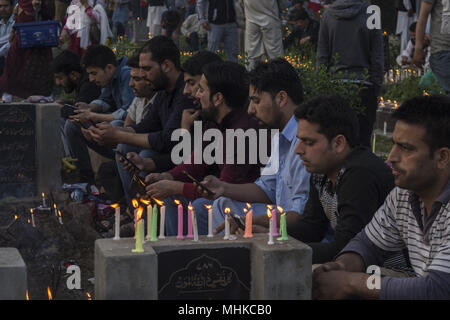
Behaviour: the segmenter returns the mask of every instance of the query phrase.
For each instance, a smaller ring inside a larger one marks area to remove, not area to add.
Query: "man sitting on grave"
[[[308,244],[313,250],[313,256],[312,260],[314,264],[329,261],[369,222],[375,212],[382,204],[387,195],[394,186],[393,177],[388,166],[366,148],[359,146],[358,125],[358,120],[355,112],[344,99],[338,96],[318,96],[299,106],[295,112],[298,123],[297,133],[298,143],[293,151],[300,156],[307,171],[311,173],[309,195],[302,215],[287,213],[287,224],[288,234],[299,240]],[[265,232],[269,224],[268,216],[264,215],[253,217],[254,232]],[[333,235],[331,241],[327,242],[323,241],[331,224]]]
[[[369,224],[350,241],[333,262],[329,262],[317,268],[313,274],[313,298],[322,299],[346,299],[350,298],[411,300],[430,299],[450,300],[450,179],[450,98],[442,96],[431,96],[427,97],[417,97],[407,101],[394,112],[393,116],[397,120],[393,134],[393,146],[388,158],[392,166],[396,187],[388,196],[383,205],[375,214]],[[380,266],[391,252],[407,248],[409,259],[415,272],[415,277],[409,278],[380,277]],[[369,266],[378,273],[372,276],[365,273]]]
[[[105,157],[113,159],[114,155],[112,148],[100,145],[93,141],[90,131],[84,128],[99,122],[109,122],[113,125],[118,126],[122,126],[127,114],[127,110],[134,98],[133,91],[129,86],[130,76],[130,67],[126,65],[127,58],[123,57],[117,60],[112,50],[105,46],[95,45],[89,48],[83,58],[83,64],[89,76],[89,80],[103,88],[100,97],[89,104],[82,102],[75,103],[79,110],[74,111],[78,114],[70,117],[70,121],[66,122],[65,132],[72,155],[79,160],[77,162],[80,172],[80,177],[93,184],[94,176],[87,147],[89,147]]]
[[[191,201],[197,217],[199,225],[207,225],[207,211],[204,205],[212,205],[212,201],[204,198],[197,192],[192,180],[188,175],[192,176],[195,180],[200,180],[212,172],[218,172],[221,180],[231,183],[250,183],[259,177],[261,165],[256,160],[254,164],[250,163],[249,138],[235,144],[231,150],[227,150],[226,146],[231,141],[224,141],[226,130],[230,130],[235,134],[240,131],[243,135],[250,129],[258,129],[258,123],[247,114],[245,107],[248,97],[248,85],[247,72],[242,65],[230,62],[215,62],[204,65],[197,95],[202,107],[201,117],[204,121],[194,123],[194,138],[198,135],[202,136],[202,127],[209,129],[203,132],[205,141],[209,141],[214,137],[214,142],[209,144],[205,142],[202,146],[202,141],[194,141],[194,152],[190,153],[183,151],[184,162],[168,172],[150,174],[145,181],[151,184],[147,187],[147,198],[165,199],[166,213],[166,234],[172,236],[177,234],[177,206],[173,200],[179,200],[184,207]],[[180,145],[184,145],[190,136],[185,129]],[[184,215],[184,226],[187,221],[187,215]],[[238,156],[243,162],[237,162]],[[190,149],[191,141],[186,146]],[[253,141],[256,145],[258,145],[258,141]],[[236,150],[240,149],[239,155]],[[230,139],[235,139],[235,135]]]
[[[277,134],[272,141],[272,155],[260,178],[253,183],[241,184],[234,184],[222,181],[213,176],[208,176],[201,182],[213,192],[215,196],[209,196],[206,191],[201,193],[204,198],[217,199],[213,205],[213,228],[224,222],[225,214],[224,210],[228,207],[233,212],[241,215],[245,214],[243,209],[247,208],[246,203],[251,203],[253,215],[266,214],[267,204],[273,204],[281,207],[288,212],[288,223],[295,221],[295,217],[303,213],[304,207],[308,198],[310,174],[306,171],[299,157],[295,155],[294,149],[298,140],[296,137],[297,121],[294,116],[294,109],[303,102],[303,91],[300,79],[295,69],[286,61],[282,59],[278,59],[265,63],[259,63],[250,73],[250,103],[248,109],[248,113],[256,118],[260,123],[272,129],[281,130],[281,134]]]
[[[103,123],[89,130],[97,142],[106,145],[117,145],[117,149],[130,160],[137,165],[142,175],[146,172],[159,172],[168,170],[174,166],[170,158],[170,152],[176,143],[170,140],[174,130],[179,128],[183,110],[195,107],[191,100],[183,94],[184,86],[184,76],[180,66],[180,52],[172,40],[163,36],[157,36],[148,41],[140,51],[139,57],[140,75],[157,93],[147,113],[139,123],[129,125],[123,128]],[[136,196],[130,194],[131,175],[129,171],[131,167],[130,163],[121,155],[117,152],[116,160],[128,204],[131,209],[131,197]],[[137,152],[143,153],[138,157]]]
[[[399,66],[405,66],[413,64],[412,59],[414,54],[416,33],[415,33],[417,22],[411,24],[409,29],[410,35],[410,39],[404,51],[398,56],[397,55],[396,61]],[[429,61],[431,53],[430,48],[430,40],[429,35],[424,35],[424,42],[423,48],[425,60],[424,66],[425,70],[429,65]]]

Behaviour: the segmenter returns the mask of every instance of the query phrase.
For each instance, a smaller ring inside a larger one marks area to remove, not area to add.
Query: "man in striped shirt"
[[[341,252],[334,262],[326,263],[315,270],[313,276],[313,298],[326,299],[345,299],[354,297],[372,299],[450,299],[450,161],[450,98],[442,96],[415,97],[405,103],[393,114],[397,121],[393,135],[393,147],[388,159],[392,166],[396,187],[388,196],[382,207],[377,211],[372,220]],[[408,251],[410,261],[417,277],[407,278],[384,277],[377,283],[376,277],[363,273],[369,266],[382,264],[388,254],[406,248]]]

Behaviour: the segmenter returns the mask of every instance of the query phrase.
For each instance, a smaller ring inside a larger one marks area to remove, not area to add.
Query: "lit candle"
[[[213,237],[212,226],[212,205],[205,205],[208,211],[208,233],[207,237]]]
[[[158,208],[156,203],[153,207],[153,212],[152,225],[151,238],[150,240],[154,242],[155,241],[157,241],[157,230],[158,212]]]
[[[183,206],[182,206],[180,201],[178,200],[174,200],[175,202],[178,206],[178,232],[177,239],[182,239],[184,238],[183,233]]]
[[[229,240],[230,236],[230,225],[229,218],[230,208],[226,207],[224,211],[226,215],[225,216],[225,235],[223,239],[225,240]]]
[[[274,244],[273,237],[273,217],[271,212],[269,208],[267,210],[267,214],[269,218],[269,238],[268,245],[272,245]]]
[[[111,207],[115,209],[115,235],[113,239],[115,240],[119,240],[120,238],[120,207],[118,203],[116,203],[111,205]]]
[[[35,227],[36,227],[35,225],[34,210],[32,209],[30,209],[31,216],[32,226]]]
[[[134,228],[135,230],[134,239],[136,239],[137,227],[137,210],[139,206],[139,201],[138,203],[137,199],[132,199],[132,205],[134,209],[135,207],[134,214]]]
[[[56,217],[58,217],[57,209],[56,204],[53,205],[54,209],[54,212]]]
[[[276,209],[273,209],[272,211],[273,221],[274,219],[273,224],[273,235],[276,237],[280,236],[279,235],[277,229],[277,222]]]
[[[193,238],[193,233],[192,216],[192,210],[189,208],[192,208],[191,202],[189,202],[188,209],[188,232],[186,237],[189,238]]]
[[[152,225],[152,215],[153,211],[152,206],[150,201],[141,199],[140,201],[145,204],[147,205],[147,234],[145,238],[145,240],[149,241],[151,239]]]
[[[61,212],[62,211],[58,210],[58,219],[60,224],[62,225],[63,224],[62,219]]]
[[[245,228],[244,238],[251,238],[253,237],[252,232],[252,214],[253,210],[252,209],[247,213],[246,217]]]
[[[279,206],[277,206],[278,209],[281,215],[280,216],[280,229],[281,237],[277,238],[277,240],[282,241],[286,241],[288,240],[287,231],[286,216],[286,212],[283,212],[283,208]]]
[[[375,154],[376,137],[376,133],[373,133],[373,140],[372,145],[373,153]]]
[[[191,205],[187,208],[192,211],[192,217],[193,233],[194,233],[193,237],[195,242],[198,242],[199,238],[198,237],[198,232],[196,216],[194,209]]]
[[[42,192],[42,207],[45,208],[46,206],[45,194]]]
[[[143,245],[142,246],[144,235],[144,227],[142,219],[143,209],[144,208],[140,207],[136,209],[135,208],[137,222],[136,225],[136,234],[135,249],[132,249],[132,252],[141,253],[139,252],[144,252]]]
[[[165,211],[166,209],[164,205],[164,202],[161,202],[160,213],[160,230],[159,239],[165,239]]]

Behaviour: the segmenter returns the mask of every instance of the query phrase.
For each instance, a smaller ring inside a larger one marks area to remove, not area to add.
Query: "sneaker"
[[[3,93],[2,98],[2,102],[5,103],[10,103],[12,102],[12,98],[13,98],[12,94],[7,93]]]

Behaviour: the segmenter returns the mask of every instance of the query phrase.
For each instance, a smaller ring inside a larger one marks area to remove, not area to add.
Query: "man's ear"
[[[170,72],[173,63],[169,60],[168,59],[164,60],[161,64],[161,70],[165,73],[166,73]]]
[[[442,148],[440,148],[434,152],[434,159],[436,160],[436,164],[438,169],[444,170],[448,168],[450,164],[450,149],[446,147]]]
[[[224,95],[223,97],[222,93],[218,92],[219,93],[215,93],[212,98],[213,105],[216,107],[220,105],[225,102],[224,99]]]
[[[345,149],[348,144],[347,140],[344,135],[340,134],[333,138],[332,143],[333,149],[334,149],[336,153],[341,153]]]
[[[280,108],[284,108],[282,107],[286,106],[288,99],[288,95],[286,91],[283,90],[278,92],[275,98],[276,99],[276,103],[278,104]]]

